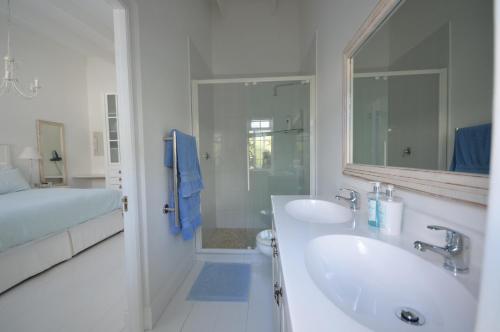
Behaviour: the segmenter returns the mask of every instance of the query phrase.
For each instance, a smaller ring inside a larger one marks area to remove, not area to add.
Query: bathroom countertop
[[[320,236],[334,234],[349,234],[377,239],[394,245],[424,258],[431,263],[441,267],[443,262],[442,257],[419,252],[413,248],[413,242],[417,238],[405,234],[395,237],[388,236],[380,233],[377,229],[368,226],[366,213],[356,212],[353,221],[341,224],[323,224],[303,222],[292,217],[285,211],[285,204],[293,200],[308,198],[337,202],[329,198],[314,196],[272,196],[272,203],[276,235],[283,276],[283,284],[286,294],[291,325],[294,332],[312,331],[319,332],[344,332],[372,331],[369,328],[357,322],[335,305],[319,290],[310,276],[306,268],[304,253],[307,245],[311,240]],[[471,293],[477,300],[477,287],[478,273],[470,273],[465,275],[455,276]]]

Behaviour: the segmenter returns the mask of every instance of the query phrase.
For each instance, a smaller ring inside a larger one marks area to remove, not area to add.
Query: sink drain
[[[400,307],[395,310],[395,314],[397,318],[398,318],[405,323],[418,326],[424,325],[425,321],[425,318],[421,313],[414,309],[407,307]]]

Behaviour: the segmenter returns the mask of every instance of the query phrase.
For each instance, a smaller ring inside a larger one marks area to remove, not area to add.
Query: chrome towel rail
[[[179,210],[178,208],[179,204],[178,181],[177,148],[177,142],[176,131],[173,131],[172,137],[166,137],[162,140],[167,141],[172,141],[173,161],[172,173],[173,183],[174,203],[174,207],[170,207],[168,203],[164,205],[163,212],[165,214],[172,212],[175,214],[175,225],[180,228],[181,228],[179,217]],[[167,199],[169,201],[170,199],[170,195]]]

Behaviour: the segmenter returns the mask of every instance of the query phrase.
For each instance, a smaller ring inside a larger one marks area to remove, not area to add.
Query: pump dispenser
[[[379,216],[380,226],[381,232],[390,235],[399,235],[401,232],[403,209],[403,202],[401,198],[394,196],[394,185],[387,185],[386,191],[386,195],[380,199],[380,211]]]
[[[373,186],[373,191],[367,194],[368,200],[368,225],[375,227],[380,227],[379,210],[380,209],[381,183],[379,182],[370,182]]]

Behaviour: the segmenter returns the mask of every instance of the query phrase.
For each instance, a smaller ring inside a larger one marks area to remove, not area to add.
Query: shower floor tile
[[[218,228],[214,229],[203,229],[203,249],[254,249],[256,245],[256,235],[263,229],[252,229],[230,228]]]

